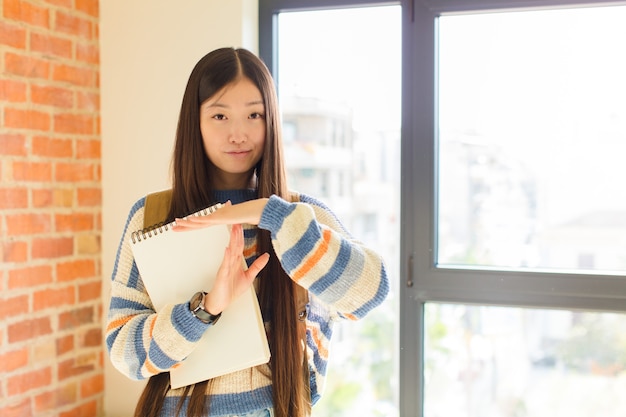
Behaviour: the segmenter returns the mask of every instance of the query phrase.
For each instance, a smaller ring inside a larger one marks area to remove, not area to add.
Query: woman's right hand
[[[244,244],[243,228],[241,224],[233,224],[230,229],[230,241],[224,252],[223,260],[218,270],[216,278],[213,287],[205,298],[205,308],[211,315],[217,315],[226,309],[232,301],[249,289],[259,272],[265,267],[269,260],[269,254],[265,253],[259,256],[248,269],[243,256]]]

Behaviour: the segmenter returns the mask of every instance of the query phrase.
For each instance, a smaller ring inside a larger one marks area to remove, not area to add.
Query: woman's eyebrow
[[[223,104],[218,101],[219,102],[209,103],[206,104],[205,108],[211,108],[215,107],[224,108],[228,108],[229,106],[225,104]],[[254,100],[256,101],[252,101],[245,103],[245,106],[249,107],[250,106],[261,105],[265,105],[264,104],[263,100]]]

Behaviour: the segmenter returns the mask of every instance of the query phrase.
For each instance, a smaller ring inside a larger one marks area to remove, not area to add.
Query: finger
[[[243,253],[244,244],[243,231],[241,225],[236,224],[231,226],[230,235],[229,246],[236,252]]]
[[[255,260],[246,272],[246,277],[250,280],[254,279],[261,271],[265,267],[269,261],[270,257],[269,253],[264,253]]]
[[[177,231],[184,231],[197,229],[202,228],[209,226],[209,224],[194,222],[189,219],[179,219],[177,218],[172,226],[172,230]]]

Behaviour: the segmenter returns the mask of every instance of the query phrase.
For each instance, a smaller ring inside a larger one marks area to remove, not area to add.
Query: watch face
[[[201,301],[202,301],[203,297],[204,294],[202,292],[199,292],[195,293],[190,301],[190,305],[192,310],[196,310],[199,306]]]

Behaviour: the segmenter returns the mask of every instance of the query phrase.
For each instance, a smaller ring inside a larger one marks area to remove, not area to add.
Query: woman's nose
[[[229,138],[230,143],[244,143],[247,139],[247,135],[244,124],[241,122],[233,121]]]

